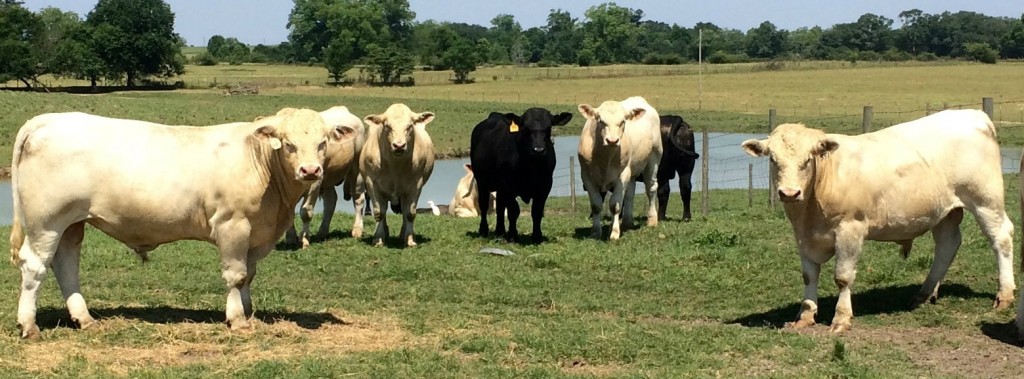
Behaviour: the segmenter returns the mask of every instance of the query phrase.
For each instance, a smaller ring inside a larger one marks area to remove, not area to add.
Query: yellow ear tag
[[[271,146],[274,150],[280,149],[282,146],[280,139],[276,138],[270,138],[269,142]]]
[[[515,122],[511,122],[511,124],[509,128],[510,132],[517,132],[519,131],[519,127]]]

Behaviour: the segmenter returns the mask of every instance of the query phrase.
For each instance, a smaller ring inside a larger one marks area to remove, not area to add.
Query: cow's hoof
[[[612,232],[609,236],[609,240],[614,241],[614,240],[618,240],[620,236],[618,232]]]
[[[543,242],[544,238],[543,235],[535,234],[534,234],[532,238],[532,242],[535,244],[539,244]]]
[[[802,318],[798,320],[790,322],[785,323],[784,327],[791,329],[801,329],[809,327],[816,325],[816,323],[813,318]]]
[[[925,295],[927,296],[916,295],[911,301],[909,305],[909,309],[916,309],[922,305],[926,302],[933,304],[937,302],[937,295]]]
[[[307,249],[310,245],[308,238],[302,238],[302,242],[301,247],[303,249]]]
[[[374,246],[377,247],[382,247],[384,244],[383,238],[376,238],[374,241]]]
[[[686,222],[690,222],[691,220],[691,216],[689,215],[684,215],[683,217],[683,221]]]
[[[1001,310],[1009,307],[1012,303],[1014,299],[1012,293],[1008,295],[999,294],[998,293],[993,305],[993,309]]]
[[[87,329],[95,324],[96,324],[96,320],[92,317],[91,316],[87,316],[85,317],[76,319],[72,319],[78,324],[80,330],[84,330]]]
[[[839,322],[837,323],[833,323],[831,327],[830,328],[830,332],[833,333],[837,334],[845,332],[851,329],[852,325],[848,322]]]
[[[32,325],[26,328],[24,327],[22,328],[21,337],[23,339],[34,341],[38,341],[41,337],[40,331],[37,325],[33,323]]]
[[[354,228],[351,233],[351,236],[354,238],[360,238],[362,237],[363,229],[361,228]]]
[[[228,320],[227,323],[230,330],[235,331],[249,331],[253,328],[250,322],[244,318],[233,320]]]
[[[647,223],[646,225],[649,227],[654,227],[658,225],[658,219],[656,218],[648,218]]]

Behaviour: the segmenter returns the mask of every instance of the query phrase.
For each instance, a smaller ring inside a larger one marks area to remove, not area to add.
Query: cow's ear
[[[382,127],[385,118],[381,115],[367,115],[363,120],[367,125],[377,127]]]
[[[588,119],[592,120],[597,118],[597,113],[594,108],[587,104],[579,104],[578,109],[579,113]]]
[[[635,108],[625,114],[625,120],[629,121],[640,118],[641,117],[646,113],[646,110],[642,108]]]
[[[836,150],[839,146],[838,142],[831,138],[826,137],[826,138],[821,139],[812,152],[816,156],[821,157],[825,156],[831,152]]]
[[[354,128],[347,126],[341,125],[336,127],[332,128],[331,137],[334,141],[339,142],[345,141],[351,139],[355,137],[357,132]]]
[[[472,165],[468,163],[467,163],[465,165],[464,163],[464,168],[468,174],[473,172]]]
[[[573,117],[572,113],[564,112],[559,114],[552,117],[552,126],[563,126],[567,124]]]
[[[276,129],[272,126],[266,125],[257,129],[254,133],[255,136],[262,141],[268,142],[273,150],[281,149],[282,143],[277,134]]]
[[[418,124],[425,126],[431,122],[434,118],[435,117],[434,113],[430,112],[423,112],[418,115],[415,120],[415,123]]]
[[[767,147],[766,140],[749,139],[745,141],[741,144],[742,148],[750,155],[754,157],[761,157],[767,155],[768,151]]]
[[[290,115],[297,111],[297,109],[296,108],[286,107],[277,112],[276,115],[281,116],[286,115]]]

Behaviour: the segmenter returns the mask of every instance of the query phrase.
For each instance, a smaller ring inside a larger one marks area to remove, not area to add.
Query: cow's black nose
[[[533,150],[536,153],[540,153],[545,151],[545,148],[543,147],[534,147]]]

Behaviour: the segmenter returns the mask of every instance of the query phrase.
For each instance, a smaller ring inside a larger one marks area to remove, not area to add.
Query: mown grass
[[[781,211],[746,207],[745,191],[713,191],[711,214],[683,224],[677,199],[669,206],[670,221],[629,231],[618,242],[591,240],[584,206],[573,214],[566,199],[553,199],[545,222],[546,244],[509,244],[475,236],[477,220],[423,215],[417,219],[418,245],[415,249],[371,248],[369,238],[348,238],[351,216],[337,216],[333,235],[303,251],[277,251],[261,263],[253,292],[258,319],[253,332],[230,332],[222,323],[225,292],[215,251],[211,245],[183,242],[161,247],[143,264],[125,247],[89,228],[82,261],[83,292],[101,323],[87,330],[73,330],[53,279],[47,278],[40,301],[41,342],[18,341],[14,324],[19,273],[4,269],[0,284],[10,294],[0,299],[0,342],[0,366],[7,377],[343,377],[677,377],[688,376],[825,377],[1013,376],[1019,348],[1000,342],[1011,340],[1012,310],[991,310],[996,284],[994,258],[974,222],[965,219],[963,248],[942,285],[939,303],[911,311],[906,306],[925,276],[931,261],[931,240],[921,237],[907,262],[901,259],[894,244],[867,243],[854,289],[854,330],[843,336],[831,336],[823,324],[798,334],[778,327],[796,315],[802,293],[799,264],[789,226]],[[829,324],[837,298],[830,264],[822,274],[820,323]],[[480,247],[500,247],[517,253],[503,258],[479,253]],[[1007,193],[1016,194],[1016,176],[1007,176]],[[521,218],[520,230],[529,230],[530,217]],[[1016,196],[1009,196],[1008,209],[1017,209]],[[958,362],[940,358],[952,350]]]

